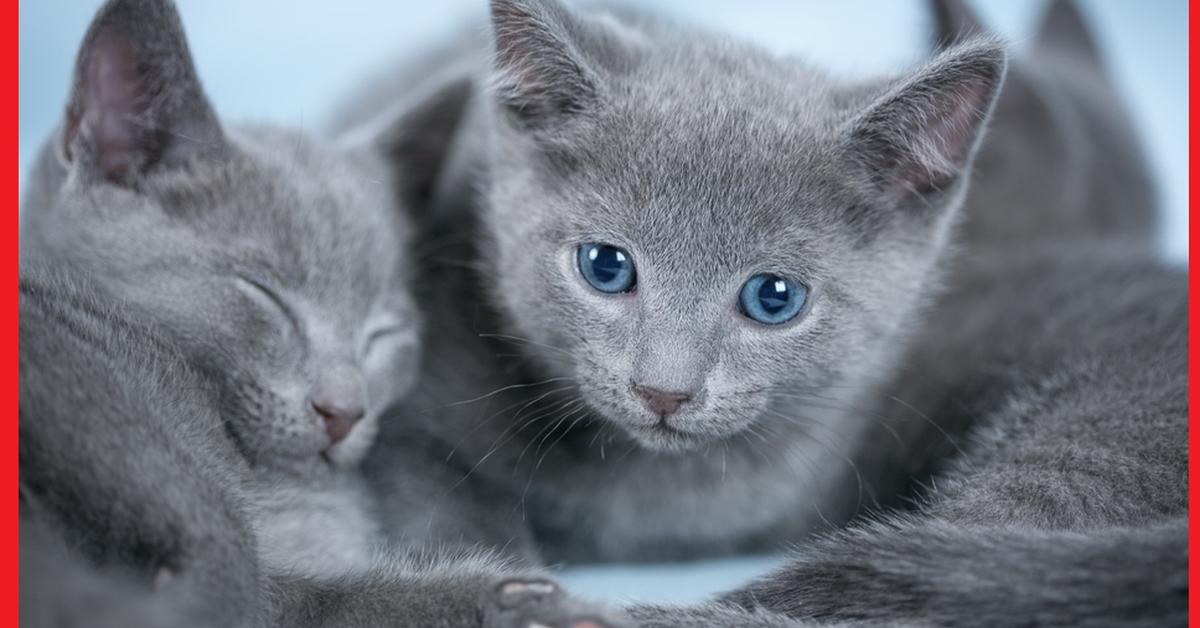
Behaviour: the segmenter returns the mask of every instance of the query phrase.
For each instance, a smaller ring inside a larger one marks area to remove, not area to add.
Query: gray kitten
[[[23,513],[47,539],[23,568],[38,622],[72,621],[108,589],[116,607],[130,596],[131,615],[145,607],[149,624],[166,613],[185,625],[478,625],[485,617],[491,626],[548,613],[592,611],[543,586],[538,574],[483,552],[390,553],[379,549],[373,507],[356,467],[373,438],[383,408],[408,388],[414,374],[417,318],[409,292],[408,227],[373,139],[347,138],[337,150],[286,130],[220,124],[201,90],[177,13],[168,0],[112,0],[100,9],[81,46],[65,120],[42,152],[24,203],[21,253],[22,279],[20,453]],[[411,124],[432,131],[426,112],[401,108],[384,114],[397,133]]]
[[[365,462],[389,533],[452,544],[482,542],[548,561],[671,559],[769,549],[836,529],[874,503],[895,504],[913,478],[937,471],[936,490],[922,493],[911,514],[876,514],[880,520],[811,546],[789,569],[724,599],[726,603],[814,618],[952,623],[1101,622],[1108,611],[1152,623],[1180,617],[1180,518],[1186,511],[1186,293],[1180,276],[1134,254],[1027,250],[1024,265],[1000,253],[959,272],[965,287],[929,318],[924,308],[936,293],[973,156],[1006,71],[1004,48],[986,37],[959,43],[908,75],[851,85],[739,43],[625,10],[573,11],[551,0],[492,0],[494,55],[490,69],[480,60],[470,100],[439,105],[465,111],[459,136],[435,187],[435,206],[421,217],[429,251],[416,289],[429,318],[420,380]],[[460,55],[446,54],[421,80],[449,86],[473,76]],[[413,472],[449,460],[441,492],[410,482]],[[398,506],[414,496],[432,500],[435,513],[415,520]],[[982,603],[973,581],[1009,593],[1004,606]],[[875,436],[880,424],[898,439],[891,450]],[[671,610],[636,609],[642,619],[671,617]],[[1028,568],[993,568],[998,554]]]
[[[506,628],[531,619],[549,622],[563,615],[600,618],[596,609],[570,600],[534,572],[484,552],[384,554],[352,571],[321,579],[262,566],[255,543],[253,493],[245,491],[247,467],[222,418],[220,381],[189,363],[166,335],[107,301],[93,285],[57,270],[23,275],[20,288],[20,394],[21,626],[32,627],[285,626],[289,627],[476,626]]]
[[[294,133],[261,127],[222,127],[201,91],[173,7],[161,2],[117,2],[103,8],[83,41],[64,122],[42,154],[23,212],[21,261],[49,259],[86,269],[110,296],[171,333],[191,363],[214,374],[222,387],[230,437],[250,468],[260,543],[268,561],[309,571],[338,570],[365,560],[373,543],[372,517],[352,470],[373,439],[380,412],[412,379],[416,318],[407,287],[406,225],[393,208],[384,174],[365,149],[338,154]]]
[[[1112,238],[1125,247],[1140,246],[1149,250],[1157,243],[1159,223],[1157,195],[1135,129],[1080,12],[1071,0],[1051,0],[1029,50],[1012,61],[990,125],[989,137],[976,158],[972,184],[964,208],[960,239],[968,251],[995,244],[1013,250],[1032,240]],[[937,42],[944,45],[989,32],[964,0],[930,0]]]

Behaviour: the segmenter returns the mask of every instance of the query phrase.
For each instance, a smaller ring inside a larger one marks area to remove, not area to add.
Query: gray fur
[[[203,97],[176,11],[167,0],[112,0],[100,9],[82,46],[66,120],[44,150],[24,202],[21,257],[21,442],[22,510],[32,529],[66,546],[57,562],[53,543],[22,566],[31,626],[113,615],[114,621],[153,625],[165,616],[185,625],[382,626],[502,625],[495,603],[508,580],[544,577],[486,554],[419,548],[419,556],[381,551],[374,508],[356,467],[374,437],[382,409],[407,390],[413,377],[418,319],[409,293],[408,226],[393,191],[425,175],[420,168],[394,177],[384,167],[373,136],[345,137],[336,149],[283,129],[222,125]],[[328,435],[315,406],[319,399],[366,412],[342,441]],[[560,594],[551,607],[599,616],[599,611]],[[428,123],[427,111],[402,108],[388,113],[411,125]],[[412,158],[427,158],[436,145],[422,144]],[[70,584],[48,589],[56,578]]]
[[[572,64],[519,40],[500,45],[513,56],[484,93],[470,104],[455,157],[464,163],[447,175],[466,177],[440,189],[480,186],[484,203],[477,225],[470,206],[440,205],[427,222],[422,240],[437,244],[418,278],[418,299],[430,313],[420,383],[366,463],[380,495],[437,501],[432,518],[416,521],[383,503],[388,532],[405,537],[429,533],[440,542],[485,540],[531,555],[533,536],[544,559],[655,559],[773,547],[783,539],[798,539],[840,514],[813,506],[813,498],[832,489],[820,466],[844,466],[844,454],[821,443],[849,440],[862,426],[841,419],[843,405],[811,409],[818,437],[798,438],[809,427],[788,413],[798,395],[820,392],[857,400],[897,348],[891,341],[907,324],[949,231],[972,147],[1003,74],[1003,51],[990,40],[971,42],[902,77],[849,88],[796,62],[641,16],[575,15],[547,3],[499,3],[501,19],[570,20],[578,39],[563,43],[557,30],[528,35],[579,48]],[[760,329],[735,313],[734,294],[748,274],[770,267],[805,279],[818,296],[802,322],[779,330]],[[627,247],[641,263],[644,297],[605,299],[586,290],[571,262],[575,242],[604,237]],[[674,432],[661,430],[630,389],[631,378],[664,388],[704,386]],[[581,72],[587,96],[563,106],[564,95],[519,83],[536,64],[550,64],[553,72]],[[407,481],[435,460],[448,460],[449,495]],[[473,514],[468,504],[483,502],[508,513],[500,519]],[[941,108],[946,127],[923,126],[925,107]],[[657,484],[672,485],[676,500],[661,500]],[[810,487],[799,499],[779,500],[798,485]],[[762,451],[763,429],[782,447]],[[697,83],[710,95],[696,100]]]
[[[352,498],[353,468],[372,441],[381,410],[411,379],[417,318],[408,294],[405,256],[407,228],[389,196],[388,176],[365,149],[339,154],[295,133],[260,127],[222,127],[204,102],[174,9],[164,2],[114,2],[102,8],[82,47],[73,96],[62,131],[47,145],[23,212],[21,261],[36,264],[46,260],[87,271],[111,297],[170,334],[191,363],[215,376],[232,443],[253,471],[254,492],[271,493],[272,500],[254,500],[263,507],[258,525],[264,557],[316,570],[344,568],[366,558],[374,541],[368,503]],[[345,440],[332,445],[312,404],[321,394],[332,394],[369,410]],[[108,95],[119,89],[155,95],[124,102]],[[333,521],[322,513],[330,499],[344,502]],[[105,163],[130,164],[116,181]],[[128,124],[133,143],[110,138]],[[93,66],[119,68],[105,73],[88,73]]]
[[[956,271],[957,288],[942,298],[874,413],[882,421],[864,440],[856,457],[863,482],[879,495],[892,494],[915,476],[910,515],[880,515],[800,551],[795,564],[725,599],[799,616],[917,618],[947,627],[974,620],[985,625],[1181,625],[1186,621],[1187,409],[1187,299],[1185,275],[1162,267],[1146,254],[1081,243],[1073,247],[1046,247],[1019,261],[1003,255],[979,257]],[[848,587],[861,593],[851,599],[834,593]]]
[[[732,604],[718,602],[691,606],[651,605],[634,606],[627,611],[640,628],[670,628],[684,626],[718,626],[744,628],[904,628],[923,625],[919,623],[901,622],[886,618],[879,620],[858,620],[836,621],[799,619],[760,609],[747,610]]]
[[[965,202],[960,240],[969,251],[994,245],[1013,251],[1029,242],[1101,238],[1117,240],[1116,246],[1155,249],[1159,239],[1160,218],[1156,188],[1131,117],[1089,34],[1085,21],[1072,0],[1051,0],[1032,45],[1013,60],[992,120],[988,139],[976,159],[971,189]],[[935,20],[934,39],[944,45],[989,32],[965,0],[929,0]]]
[[[1141,228],[1112,223],[1069,215],[1052,201],[1037,228],[1016,222],[980,231],[995,241],[949,267],[953,227],[978,137],[1004,73],[1004,47],[985,37],[957,43],[915,72],[853,86],[729,40],[629,11],[568,9],[551,0],[493,0],[493,66],[479,64],[454,149],[441,172],[436,206],[424,214],[418,300],[430,314],[419,383],[366,461],[388,534],[447,543],[487,543],[542,560],[646,560],[718,555],[809,541],[874,510],[873,520],[802,550],[794,565],[725,599],[772,621],[781,619],[969,624],[981,591],[936,576],[938,560],[965,577],[993,578],[1009,605],[980,607],[997,624],[1104,622],[1107,607],[1121,620],[1174,623],[1186,607],[1177,564],[1125,555],[1126,541],[1160,558],[1182,547],[1177,522],[1186,512],[1186,292],[1182,278],[1146,255]],[[812,287],[813,300],[798,322],[767,330],[738,317],[736,290],[751,273],[767,271],[800,278]],[[574,271],[573,247],[589,240],[617,244],[638,263],[638,291],[611,297],[590,291]],[[634,383],[688,392],[692,398],[665,431],[634,394]],[[1027,598],[1026,570],[993,570],[988,557],[1008,551],[1029,561],[1028,571],[1065,574]],[[1141,181],[1140,161],[1081,164],[1081,180]],[[1043,178],[1046,199],[1091,192],[1090,184],[1064,176]],[[738,611],[710,605],[677,617],[724,626]],[[436,86],[462,78],[459,61],[415,73]],[[450,461],[437,489],[410,479],[436,461]],[[435,512],[416,521],[399,506],[412,498],[429,500]],[[1124,202],[1132,214],[1154,212],[1140,192]],[[649,620],[672,616],[653,607],[634,611]],[[1099,574],[1116,564],[1130,570],[1112,581]],[[1065,558],[1049,547],[1061,543],[1079,552]],[[913,514],[891,514],[908,496]],[[910,529],[915,543],[889,542]],[[933,488],[909,493],[914,478]],[[1012,188],[1012,172],[993,176]]]
[[[114,615],[114,620],[144,611],[157,616],[156,605],[170,608],[176,620],[217,625],[253,625],[262,611],[255,594],[260,576],[254,563],[243,558],[254,554],[253,537],[242,512],[244,505],[228,487],[238,485],[236,453],[223,437],[211,381],[192,370],[161,336],[124,316],[78,283],[52,275],[22,281],[20,298],[19,425],[22,531],[22,562],[23,626],[54,625]],[[162,593],[169,600],[149,601],[150,586],[162,573],[173,580]],[[109,577],[109,585],[88,567],[125,574]]]
[[[57,536],[35,519],[22,513],[20,520],[19,561],[19,625],[28,628],[56,627],[61,628],[118,628],[134,626],[141,628],[165,628],[178,625],[181,620],[180,613],[165,600],[159,599],[127,573],[115,573],[98,570],[72,551],[61,535]],[[192,624],[199,626],[209,625],[201,621]],[[71,599],[70,603],[64,604],[63,599]]]

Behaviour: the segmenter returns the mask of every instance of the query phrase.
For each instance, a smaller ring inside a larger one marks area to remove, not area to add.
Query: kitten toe
[[[544,604],[548,598],[561,597],[561,591],[557,585],[547,580],[531,579],[512,579],[501,582],[496,588],[496,603],[500,608],[511,609],[534,604]]]
[[[501,582],[493,588],[491,598],[485,605],[483,617],[483,628],[620,628],[626,624],[608,616],[595,606],[575,600],[566,595],[560,586],[548,580],[536,578],[511,578]]]

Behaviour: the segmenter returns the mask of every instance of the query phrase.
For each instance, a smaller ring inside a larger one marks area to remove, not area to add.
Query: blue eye
[[[767,325],[778,325],[788,322],[798,315],[807,300],[808,290],[806,286],[778,276],[769,274],[760,274],[752,277],[745,283],[740,292],[740,304],[743,314],[755,321]]]
[[[636,272],[632,259],[628,253],[621,249],[610,245],[589,243],[580,246],[577,255],[579,271],[591,286],[600,292],[609,293],[618,293],[631,291],[636,284]]]

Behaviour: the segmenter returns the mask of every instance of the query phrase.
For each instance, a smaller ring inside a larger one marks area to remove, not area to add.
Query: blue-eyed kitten
[[[473,70],[452,53],[417,75],[425,84],[475,80],[455,149],[422,221],[423,238],[438,245],[423,261],[417,300],[430,312],[420,379],[366,461],[388,534],[446,543],[482,542],[544,560],[644,560],[697,557],[780,547],[832,531],[875,504],[896,504],[912,481],[939,474],[911,514],[888,513],[882,524],[857,526],[803,550],[792,565],[723,602],[800,617],[945,623],[1091,622],[1113,609],[1122,618],[1172,622],[1187,605],[1179,590],[1186,495],[1186,292],[1180,276],[1136,251],[1104,249],[1093,238],[1011,254],[1004,250],[954,274],[965,282],[934,309],[975,153],[1006,75],[1005,47],[986,36],[960,42],[912,72],[861,83],[839,81],[797,61],[630,10],[574,10],[552,0],[493,0],[491,55],[478,45]],[[449,461],[442,492],[411,482],[413,471],[436,460]],[[396,506],[415,496],[433,497],[434,513],[415,519]],[[661,609],[638,609],[647,621],[672,616]],[[1031,580],[1045,594],[1018,597]],[[874,441],[877,423],[897,441]],[[978,581],[992,589],[964,590],[957,583]],[[1068,583],[1029,578],[1062,573]]]

